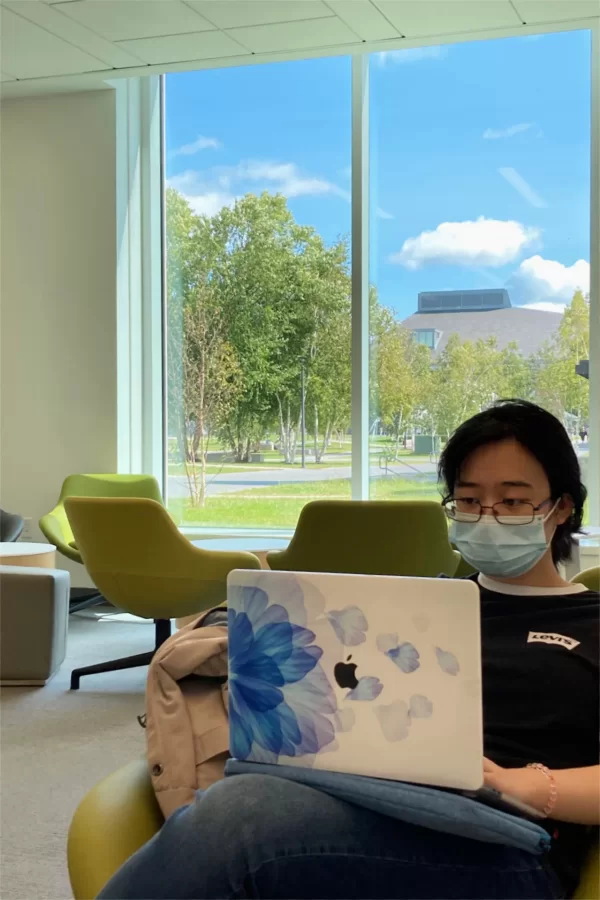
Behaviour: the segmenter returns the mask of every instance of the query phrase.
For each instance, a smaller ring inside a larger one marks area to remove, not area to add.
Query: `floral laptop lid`
[[[475,791],[482,785],[482,726],[479,591],[474,582],[456,580],[357,575],[236,570],[228,577],[230,750],[233,757],[243,760],[310,767]]]

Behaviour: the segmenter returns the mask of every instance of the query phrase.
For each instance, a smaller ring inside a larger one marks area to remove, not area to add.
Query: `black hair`
[[[543,468],[550,484],[551,497],[555,501],[566,495],[573,501],[574,507],[571,516],[562,524],[557,527],[552,540],[552,557],[555,564],[570,558],[573,544],[572,535],[581,529],[584,504],[588,492],[582,482],[579,462],[572,443],[564,427],[554,415],[530,402],[518,399],[504,399],[496,402],[489,408],[477,414],[459,426],[449,440],[440,456],[438,474],[445,487],[444,502],[452,497],[461,466],[472,452],[485,445],[513,438],[534,456]]]

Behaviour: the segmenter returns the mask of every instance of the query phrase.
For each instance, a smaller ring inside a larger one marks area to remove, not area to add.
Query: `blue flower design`
[[[305,627],[291,623],[286,609],[278,604],[271,604],[265,591],[257,587],[229,587],[229,711],[231,730],[231,753],[239,759],[256,759],[275,761],[279,755],[296,756],[316,753],[335,739],[334,727],[330,718],[337,710],[335,695],[319,661],[324,651],[314,644],[315,634]]]
[[[411,642],[399,642],[397,634],[383,634],[378,636],[376,641],[378,649],[382,652],[404,673],[409,674],[417,670],[420,666],[420,655],[416,647]]]
[[[363,701],[371,701],[377,698],[383,690],[383,684],[377,677],[371,676],[365,676],[359,679],[357,686],[348,693],[345,698],[346,700]]]
[[[368,624],[363,612],[356,606],[348,606],[341,610],[332,610],[327,616],[338,638],[343,645],[348,646],[356,646],[366,641],[366,632],[368,629]]]
[[[453,676],[457,675],[460,670],[460,664],[455,654],[450,651],[445,651],[438,647],[435,647],[436,656],[441,669],[446,673]]]

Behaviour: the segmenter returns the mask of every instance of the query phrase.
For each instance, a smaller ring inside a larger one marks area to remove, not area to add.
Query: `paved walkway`
[[[276,467],[269,469],[236,472],[219,475],[208,475],[207,480],[207,497],[265,487],[274,487],[280,485],[320,482],[337,479],[351,479],[351,469],[348,465],[317,469],[286,468]],[[370,477],[375,478],[400,476],[407,479],[417,478],[424,474],[434,476],[436,469],[435,463],[419,462],[408,465],[394,464],[393,475],[386,476],[379,466],[370,466]],[[169,476],[168,483],[169,497],[173,499],[190,496],[186,475]]]

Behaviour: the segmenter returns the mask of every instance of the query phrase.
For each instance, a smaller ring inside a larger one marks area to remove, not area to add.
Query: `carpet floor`
[[[145,667],[82,678],[79,691],[69,691],[70,672],[73,668],[146,651],[152,648],[154,632],[152,623],[121,616],[98,617],[81,613],[70,616],[67,658],[54,678],[45,687],[3,687],[1,697],[0,761],[2,782],[0,815],[2,830],[0,857],[0,897],[4,900],[69,900],[71,896],[66,864],[66,839],[70,820],[81,798],[97,782],[124,764],[145,752],[145,735],[135,718],[144,710]]]

